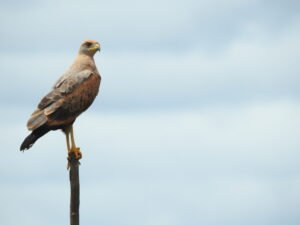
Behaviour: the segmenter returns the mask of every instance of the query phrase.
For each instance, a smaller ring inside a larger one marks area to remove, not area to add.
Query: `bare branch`
[[[80,196],[80,192],[79,173],[79,167],[80,163],[78,158],[77,160],[73,151],[69,156],[68,160],[69,162],[69,174],[71,191],[70,200],[70,225],[79,225],[79,214]]]

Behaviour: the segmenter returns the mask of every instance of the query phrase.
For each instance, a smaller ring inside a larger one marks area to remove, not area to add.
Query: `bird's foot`
[[[73,147],[73,151],[71,148],[71,152],[74,152],[75,156],[75,159],[78,160],[82,158],[82,154],[79,147],[75,147],[74,149]]]
[[[75,148],[71,148],[69,152],[68,150],[68,159],[67,157],[68,161],[67,168],[68,169],[70,168],[70,164],[71,160],[77,160],[77,161],[82,158],[82,153],[80,152],[80,148],[74,147]]]

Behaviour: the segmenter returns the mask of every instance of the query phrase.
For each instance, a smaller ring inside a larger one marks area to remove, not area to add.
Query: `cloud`
[[[51,132],[41,139],[28,151],[23,154],[19,152],[19,145],[28,133],[25,127],[28,116],[57,79],[70,65],[82,40],[91,38],[102,42],[102,52],[96,55],[95,59],[103,79],[100,94],[93,106],[76,121],[75,134],[78,145],[82,147],[83,155],[81,170],[81,222],[88,224],[101,224],[192,225],[247,224],[297,225],[300,220],[298,211],[300,199],[298,191],[300,187],[298,159],[299,155],[299,76],[299,3],[293,0],[285,1],[218,1],[154,1],[150,2],[128,1],[57,1],[45,2],[29,1],[25,3],[17,1],[0,1],[0,26],[2,33],[0,40],[0,61],[1,143],[0,174],[1,222],[5,224],[60,224],[68,219],[69,188],[64,135],[60,132]]]
[[[243,104],[248,101],[265,100],[287,98],[297,99],[299,95],[297,84],[299,80],[298,72],[300,69],[296,59],[300,57],[297,48],[300,44],[299,39],[298,24],[294,24],[287,33],[276,39],[269,40],[253,31],[260,27],[252,26],[246,28],[244,34],[224,51],[217,54],[209,55],[197,49],[181,54],[166,53],[162,54],[145,54],[135,53],[117,54],[103,50],[95,59],[103,79],[99,97],[96,101],[95,106],[105,110],[159,109],[164,108],[194,108],[212,104]],[[73,49],[74,54],[29,54],[24,55],[2,54],[0,58],[3,63],[0,74],[5,74],[5,79],[1,86],[1,101],[7,104],[32,104],[32,108],[37,104],[40,98],[47,93],[54,82],[68,67],[75,54]],[[6,98],[8,93],[11,98]]]
[[[284,31],[287,24],[299,19],[297,13],[298,3],[294,1],[288,1],[283,4],[279,1],[274,3],[269,1],[240,1],[232,0],[224,2],[219,0],[208,1],[161,1],[141,2],[133,0],[127,2],[117,1],[87,1],[59,1],[48,3],[38,3],[33,1],[25,7],[14,7],[14,10],[7,10],[18,3],[7,3],[2,7],[0,27],[3,33],[1,37],[1,50],[9,53],[12,48],[22,51],[29,52],[69,51],[84,39],[92,38],[100,40],[111,51],[120,52],[137,51],[141,52],[162,51],[178,52],[192,50],[196,45],[209,52],[216,49],[222,49],[232,42],[240,33],[245,25],[252,23],[263,25],[265,31],[276,35]]]
[[[137,113],[88,113],[81,117],[74,126],[77,144],[82,147],[83,156],[81,168],[81,210],[83,223],[127,224],[197,224],[202,223],[215,225],[223,223],[238,224],[281,224],[285,220],[290,220],[289,224],[295,224],[299,219],[298,214],[294,209],[299,208],[300,197],[298,193],[300,182],[298,174],[299,138],[298,132],[300,107],[299,102],[286,100],[256,103],[241,107],[208,107],[196,110]],[[68,197],[68,179],[66,167],[66,154],[63,134],[54,131],[42,138],[28,151],[23,154],[18,151],[18,147],[26,132],[20,118],[12,125],[7,121],[3,123],[0,132],[7,136],[2,142],[5,150],[0,162],[0,174],[2,181],[0,192],[3,207],[1,218],[7,225],[18,223],[18,218],[11,219],[13,213],[22,211],[20,218],[33,224],[38,224],[42,219],[52,224],[67,219]],[[21,202],[27,202],[27,207],[22,206]]]

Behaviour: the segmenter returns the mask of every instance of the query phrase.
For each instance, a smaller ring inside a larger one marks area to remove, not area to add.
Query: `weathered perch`
[[[70,186],[71,190],[70,199],[70,225],[79,225],[79,214],[80,196],[80,192],[79,173],[79,167],[80,163],[78,158],[77,160],[73,151],[69,156],[68,160],[69,162],[69,170]]]

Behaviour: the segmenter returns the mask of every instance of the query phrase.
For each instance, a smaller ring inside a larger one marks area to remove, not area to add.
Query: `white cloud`
[[[193,224],[202,223],[216,225],[224,222],[232,224],[248,224],[269,223],[276,224],[288,218],[293,222],[298,220],[298,214],[294,209],[299,208],[300,197],[298,193],[300,179],[298,174],[299,168],[299,136],[298,132],[300,107],[299,102],[287,100],[280,101],[255,103],[241,107],[224,107],[220,106],[187,111],[174,111],[138,113],[87,113],[76,121],[75,130],[77,144],[82,147],[83,156],[81,170],[82,204],[81,203],[82,221],[87,223],[124,224]],[[39,205],[44,204],[50,209],[55,205],[60,221],[67,212],[68,179],[66,168],[66,154],[63,133],[53,132],[42,138],[28,151],[23,154],[19,153],[17,148],[22,136],[26,134],[24,124],[20,125],[19,118],[13,127],[8,120],[1,128],[1,132],[7,135],[1,146],[6,150],[0,161],[2,182],[0,193],[11,200],[1,202],[7,206],[1,217],[8,224],[15,224],[17,219],[10,221],[11,213],[20,210],[26,215],[36,215]],[[44,219],[52,217],[49,213],[40,212]],[[22,204],[30,199],[30,205],[24,209]],[[22,193],[23,198],[15,197],[15,192]],[[17,136],[21,138],[15,142],[10,141]],[[54,193],[60,196],[57,200],[52,197]]]
[[[25,6],[19,1],[2,6],[0,27],[3,33],[1,37],[2,51],[10,52],[12,48],[29,52],[37,51],[42,52],[44,48],[48,51],[63,51],[71,49],[72,44],[78,43],[84,39],[90,38],[99,39],[113,51],[157,51],[161,50],[174,52],[193,49],[196,44],[200,44],[203,51],[222,48],[236,38],[245,24],[250,22],[264,24],[266,32],[275,33],[281,33],[289,22],[297,19],[297,9],[300,5],[292,1],[281,2],[251,1],[240,1],[232,0],[224,2],[219,0],[207,1],[160,1],[142,2],[133,0],[124,2],[120,1],[75,1],[32,2]],[[19,4],[24,7],[14,7]],[[10,5],[14,6],[12,11]]]
[[[243,103],[248,101],[265,100],[285,98],[297,99],[299,95],[298,87],[299,79],[298,73],[300,69],[296,59],[299,59],[299,39],[298,24],[294,24],[288,32],[277,38],[270,41],[254,34],[246,29],[243,35],[229,46],[225,51],[208,55],[198,49],[182,54],[172,54],[168,53],[152,54],[127,53],[117,54],[104,50],[95,59],[103,78],[99,97],[96,101],[96,105],[100,106],[104,109],[161,108],[175,107],[179,108],[194,107],[210,104],[228,104]],[[3,63],[1,74],[5,74],[6,78],[2,84],[1,92],[2,100],[14,104],[30,100],[36,104],[41,97],[46,94],[54,82],[66,69],[74,58],[76,50],[73,54],[66,55],[58,54],[49,55],[45,54],[33,54],[24,59],[24,55],[17,56],[2,54],[0,58]],[[17,93],[12,90],[12,87],[20,91]],[[10,93],[10,98],[5,97]],[[18,93],[23,93],[21,97]],[[13,62],[16,66],[12,67]]]
[[[75,134],[78,145],[82,147],[83,156],[81,168],[81,221],[87,224],[105,224],[188,225],[253,224],[291,225],[299,224],[300,181],[299,174],[299,87],[299,19],[298,12],[299,4],[295,1],[229,1],[190,1],[184,2],[155,1],[144,3],[133,1],[122,2],[66,1],[38,3],[33,1],[22,4],[1,2],[1,35],[0,72],[2,80],[0,85],[2,154],[0,161],[0,199],[0,219],[5,225],[26,224],[60,224],[68,219],[69,186],[66,165],[65,137],[61,132],[52,132],[43,137],[28,151],[23,154],[19,152],[19,145],[28,133],[25,127],[27,116],[32,112],[38,101],[50,88],[54,82],[68,67],[75,55],[80,42],[86,38],[98,39],[102,44],[102,53],[96,56],[96,61],[103,78],[100,94],[92,108],[78,119],[75,125]]]

